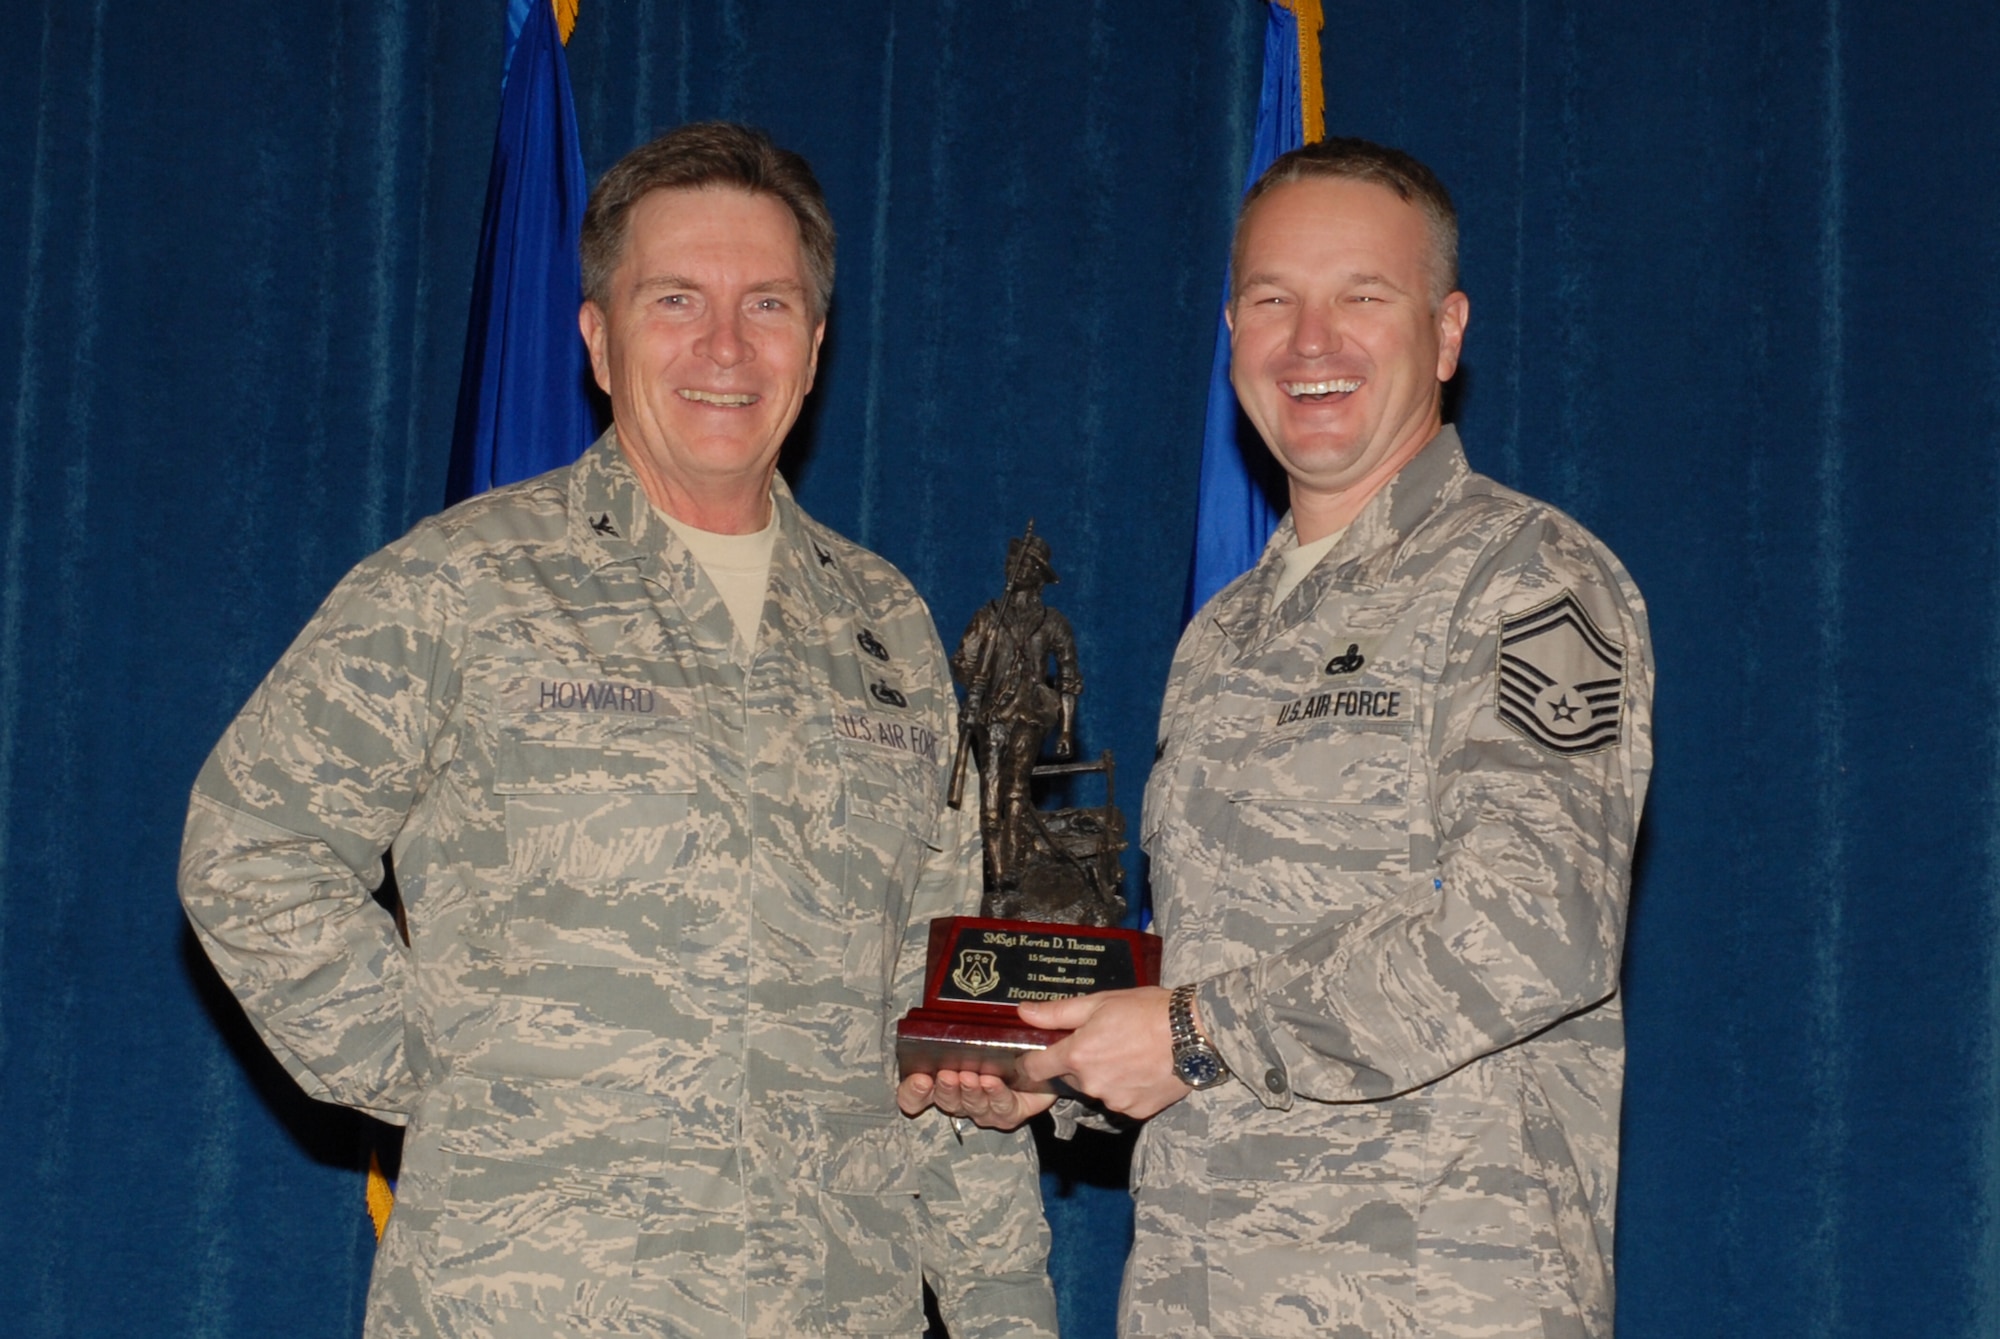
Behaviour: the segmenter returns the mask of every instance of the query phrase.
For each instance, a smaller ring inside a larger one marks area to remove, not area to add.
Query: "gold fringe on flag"
[[[1275,0],[1294,14],[1297,20],[1300,73],[1302,142],[1308,144],[1319,142],[1325,135],[1324,92],[1320,40],[1320,36],[1324,23],[1321,0]]]
[[[580,0],[552,0],[561,42],[566,45],[572,34],[576,25]]]
[[[366,1206],[374,1227],[376,1239],[379,1244],[384,1233],[394,1205],[394,1191],[383,1172],[376,1151],[371,1149],[366,1186]]]

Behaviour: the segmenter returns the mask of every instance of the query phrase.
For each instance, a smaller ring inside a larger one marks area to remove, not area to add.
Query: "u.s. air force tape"
[[[1579,755],[1610,747],[1619,742],[1624,684],[1624,650],[1603,633],[1567,589],[1558,596],[1530,611],[1502,618],[1500,632],[1498,714],[1507,725],[1540,746],[1561,755]]]

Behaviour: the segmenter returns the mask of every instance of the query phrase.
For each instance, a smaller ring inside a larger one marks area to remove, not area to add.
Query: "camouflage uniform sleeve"
[[[391,917],[370,895],[382,878],[381,858],[408,815],[435,743],[451,658],[443,647],[458,601],[436,532],[420,532],[363,562],[341,582],[225,731],[194,784],[179,869],[180,897],[201,944],[271,1050],[307,1093],[399,1123],[416,1092],[403,1052],[408,954]]]
[[[1375,1099],[1418,1087],[1606,999],[1618,986],[1633,844],[1650,756],[1651,659],[1643,603],[1617,562],[1572,527],[1544,514],[1495,539],[1478,561],[1454,608],[1427,742],[1428,788],[1436,841],[1436,863],[1427,869],[1415,842],[1407,887],[1350,919],[1331,924],[1285,951],[1201,983],[1197,1009],[1226,1064],[1269,1107],[1289,1107],[1295,1094],[1328,1101]],[[1595,751],[1563,754],[1504,723],[1498,713],[1501,621],[1558,600],[1566,591],[1623,654],[1623,692],[1618,737]],[[1413,805],[1424,803],[1420,778],[1412,777]]]
[[[1038,1164],[1028,1129],[1001,1134],[966,1125],[961,1138],[934,1109],[916,1118],[914,1136],[922,1166],[919,1200],[924,1271],[953,1339],[1005,1339],[1057,1335],[1055,1300],[1046,1266],[1050,1237],[1041,1206]],[[918,882],[900,953],[893,1014],[896,1018],[921,1001],[930,920],[940,916],[977,913],[980,887],[979,801],[976,792],[967,794],[960,810],[943,809],[936,842]],[[948,721],[947,738],[955,737],[955,721]]]

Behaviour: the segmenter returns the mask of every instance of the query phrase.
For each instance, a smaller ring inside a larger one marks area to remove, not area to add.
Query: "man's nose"
[[[696,351],[721,367],[729,367],[739,364],[754,355],[753,345],[745,338],[742,313],[734,311],[724,311],[713,316],[697,347]]]
[[[1313,357],[1336,351],[1340,344],[1338,325],[1330,304],[1315,302],[1303,302],[1298,309],[1298,315],[1292,331],[1291,342],[1294,352],[1305,357]]]

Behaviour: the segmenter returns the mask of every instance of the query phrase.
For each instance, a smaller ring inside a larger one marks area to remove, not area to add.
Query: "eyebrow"
[[[1381,273],[1373,272],[1349,272],[1342,281],[1349,286],[1361,287],[1372,286],[1384,288],[1399,294],[1408,294],[1411,290],[1406,290]],[[1260,284],[1268,284],[1282,287],[1287,284],[1283,277],[1268,271],[1248,273],[1236,284],[1236,291],[1242,291]]]
[[[699,290],[702,286],[692,279],[678,274],[668,273],[637,280],[630,290],[636,295],[662,290],[681,289]],[[754,283],[749,286],[750,292],[779,292],[804,294],[807,290],[801,281],[784,278],[773,278]]]

